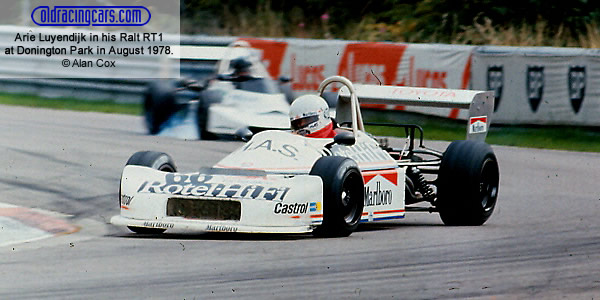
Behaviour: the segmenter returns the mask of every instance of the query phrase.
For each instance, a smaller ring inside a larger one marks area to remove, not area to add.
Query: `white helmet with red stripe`
[[[329,113],[329,107],[326,101],[322,97],[315,95],[303,95],[294,100],[290,107],[290,121],[293,132],[305,136],[314,133],[326,127],[332,122]]]

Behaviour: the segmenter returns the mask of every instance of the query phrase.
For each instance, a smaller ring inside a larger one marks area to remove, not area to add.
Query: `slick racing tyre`
[[[150,151],[140,151],[132,155],[127,162],[126,165],[133,165],[144,166],[152,168],[160,171],[167,172],[176,172],[176,167],[171,157],[167,154],[162,152]],[[128,226],[128,229],[136,233],[143,234],[159,234],[165,231],[165,229],[150,228],[142,227]],[[119,196],[121,193],[119,190]]]
[[[177,172],[176,167],[171,157],[167,154],[162,152],[150,151],[141,151],[137,152],[130,157],[125,165],[133,165],[144,166],[152,168],[160,171],[167,172]]]
[[[177,110],[177,106],[175,96],[175,91],[176,87],[174,81],[161,81],[163,80],[150,83],[144,95],[144,115],[145,121],[149,134],[155,134],[159,133],[162,124],[168,120]]]
[[[323,223],[313,231],[314,236],[327,237],[345,237],[350,235],[357,227],[361,219],[364,205],[364,185],[362,176],[355,161],[349,158],[336,156],[325,156],[316,161],[309,174],[312,175],[320,176],[323,182]]]
[[[436,204],[443,222],[447,225],[470,226],[476,226],[484,224],[491,215],[496,205],[499,183],[499,169],[496,157],[491,147],[482,142],[462,140],[452,142],[443,155],[437,181],[438,197]]]

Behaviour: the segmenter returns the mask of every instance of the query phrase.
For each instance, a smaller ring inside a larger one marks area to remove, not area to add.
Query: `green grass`
[[[592,152],[600,152],[600,129],[596,128],[571,127],[567,126],[535,127],[501,126],[493,127],[493,124],[488,136],[487,142],[493,144],[535,148],[541,148]]]
[[[108,113],[125,114],[140,115],[142,111],[141,105],[137,104],[123,103],[118,103],[108,100],[92,100],[86,101],[70,98],[63,98],[49,99],[36,96],[28,95],[12,94],[0,93],[0,104],[22,106],[67,110],[80,111],[88,111]]]
[[[600,128],[568,126],[517,126],[499,125],[492,123],[486,142],[490,144],[534,148],[592,152],[600,152]],[[404,112],[385,112],[363,111],[364,117],[366,121],[386,123],[401,123],[416,124],[424,128],[424,139],[450,141],[454,140],[465,139],[466,131],[466,121],[453,120]],[[396,128],[367,126],[367,131],[376,135],[389,136],[404,136],[404,129]]]
[[[600,128],[561,126],[505,126],[492,124],[486,141],[491,144],[535,148],[555,149],[591,152],[600,152]],[[423,128],[425,139],[434,140],[444,140],[448,141],[464,139],[466,132],[466,122],[405,112],[391,112],[364,110],[363,115],[366,122],[399,123],[417,124]],[[49,99],[28,95],[0,94],[0,104],[24,106],[77,111],[87,111],[136,115],[142,115],[142,105],[136,104],[116,103],[112,101],[85,101],[71,98],[63,99]],[[404,130],[397,128],[367,126],[367,131],[376,135],[389,136],[404,136]]]

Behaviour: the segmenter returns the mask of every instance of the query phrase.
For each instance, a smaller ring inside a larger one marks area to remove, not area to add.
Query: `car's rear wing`
[[[467,139],[484,141],[486,137],[491,121],[494,105],[494,95],[492,91],[483,91],[448,89],[422,88],[398,86],[387,86],[354,84],[354,89],[359,103],[381,104],[450,108],[469,109],[469,115],[467,127]],[[352,113],[353,107],[350,92],[348,88],[344,86],[340,89],[338,103],[336,109],[336,118],[339,123],[348,122],[353,122]],[[358,129],[364,130],[360,113],[360,109],[355,107],[357,116],[356,120]]]
[[[251,48],[249,44],[243,41],[237,41],[226,47],[220,46],[187,46],[183,45],[174,48],[172,59],[178,59],[181,61],[191,61],[193,66],[198,66],[198,63],[214,64],[216,69],[216,74],[228,74],[234,71],[230,67],[231,60],[242,57],[252,63],[250,71],[254,77],[261,77],[266,78],[270,77],[269,73],[260,61],[260,51],[256,49]]]
[[[173,55],[171,57],[175,59],[200,60],[214,61],[218,61],[229,58],[234,57],[249,56],[250,52],[249,48],[234,47],[220,46],[198,46],[182,45],[173,47]]]

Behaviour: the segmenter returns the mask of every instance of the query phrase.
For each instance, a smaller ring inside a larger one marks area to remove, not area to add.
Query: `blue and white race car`
[[[209,139],[234,136],[237,131],[245,129],[256,132],[268,129],[286,129],[290,127],[288,115],[290,103],[293,99],[289,79],[282,77],[274,81],[260,60],[260,53],[243,41],[238,41],[227,47],[195,46],[179,46],[176,56],[179,62],[183,79],[177,80],[161,80],[150,83],[144,95],[144,116],[146,128],[150,134],[189,139]]]
[[[194,172],[177,172],[172,158],[165,153],[150,151],[136,152],[129,160],[122,173],[120,189],[120,214],[110,219],[113,224],[126,227],[137,233],[187,232],[303,233],[311,232],[318,236],[335,237],[350,235],[360,223],[404,218],[406,212],[417,211],[438,212],[446,225],[482,225],[492,215],[498,195],[499,171],[496,157],[491,147],[484,142],[490,124],[494,101],[493,92],[366,85],[354,85],[344,77],[334,76],[325,80],[319,88],[320,95],[331,82],[341,84],[336,117],[341,131],[333,138],[308,138],[283,130],[267,130],[255,134],[241,147],[211,167]],[[467,140],[453,141],[443,153],[424,146],[422,129],[418,125],[404,124],[387,124],[406,129],[407,136],[402,147],[391,147],[381,143],[364,129],[359,102],[366,103],[447,107],[469,109],[470,116],[467,128]],[[436,176],[435,180],[426,178]]]

